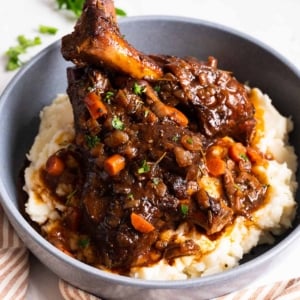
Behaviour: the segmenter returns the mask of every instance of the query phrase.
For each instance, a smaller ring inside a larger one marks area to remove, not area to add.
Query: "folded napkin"
[[[227,295],[215,298],[213,300],[300,300],[300,278],[277,282],[267,285],[256,288],[246,289],[231,293]],[[80,290],[68,284],[65,281],[61,280],[59,282],[59,288],[62,295],[65,300],[73,300],[77,299],[84,300],[100,300],[100,298],[94,296]]]
[[[21,240],[18,237],[5,216],[2,208],[0,204],[0,299],[5,300],[16,299],[25,299],[28,283],[29,273],[28,252]]]
[[[29,266],[28,251],[9,223],[0,204],[0,300],[18,300],[25,299],[29,281]],[[228,294],[224,296],[213,299],[216,300],[300,300],[300,278],[277,282],[257,288],[246,289]],[[82,291],[62,280],[59,280],[58,288],[62,296],[65,300],[98,300],[101,299],[86,292]]]

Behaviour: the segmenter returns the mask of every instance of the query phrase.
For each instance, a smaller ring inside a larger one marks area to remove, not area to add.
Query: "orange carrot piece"
[[[142,233],[148,233],[154,230],[156,228],[142,216],[133,212],[132,212],[130,216],[132,226],[138,231]]]
[[[122,155],[118,154],[114,154],[106,159],[104,162],[104,168],[109,175],[112,176],[118,175],[120,171],[125,168],[125,159]]]
[[[247,152],[246,148],[243,144],[238,142],[239,143],[235,143],[229,147],[228,153],[231,159],[235,161],[236,162],[238,162],[245,159],[247,156]]]
[[[188,125],[189,121],[187,117],[180,111],[177,109],[173,107],[169,106],[166,105],[166,110],[168,118],[169,117],[173,120],[179,125],[183,127],[186,127]]]
[[[259,150],[256,149],[251,147],[247,147],[247,155],[252,163],[258,163],[262,161],[263,160],[263,156],[262,155],[259,151]]]
[[[96,119],[102,116],[107,114],[107,109],[105,105],[101,100],[100,96],[95,93],[96,92],[92,92],[88,94],[87,95],[84,99],[87,109],[88,109],[90,114],[93,119]]]
[[[63,161],[57,156],[55,155],[53,155],[49,157],[46,163],[46,172],[51,175],[53,176],[57,176],[61,175],[64,170],[65,166]]]
[[[225,161],[218,157],[211,156],[206,158],[206,163],[208,171],[211,175],[216,177],[224,174],[226,169],[226,165]]]

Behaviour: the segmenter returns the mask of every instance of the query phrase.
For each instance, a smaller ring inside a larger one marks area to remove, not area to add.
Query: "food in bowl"
[[[67,254],[101,269],[144,279],[181,279],[197,277],[222,271],[236,266],[243,256],[259,243],[271,243],[274,235],[278,235],[290,227],[296,211],[294,196],[296,188],[295,174],[297,161],[293,148],[288,143],[288,134],[292,127],[291,120],[280,115],[273,107],[269,98],[258,90],[239,83],[231,73],[217,68],[217,60],[210,56],[207,61],[163,55],[146,56],[128,45],[118,31],[110,0],[100,7],[97,1],[87,1],[83,14],[73,33],[63,39],[62,52],[65,58],[74,62],[76,66],[68,69],[68,96],[61,95],[42,111],[40,130],[28,155],[30,164],[25,173],[25,189],[29,196],[25,212],[37,223],[46,239]]]

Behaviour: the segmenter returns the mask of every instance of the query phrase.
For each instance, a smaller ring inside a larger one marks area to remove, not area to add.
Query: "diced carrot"
[[[107,114],[107,109],[105,105],[102,101],[99,95],[98,95],[94,92],[90,92],[84,99],[86,106],[89,111],[90,114],[93,119],[96,119],[102,116]]]
[[[167,116],[171,118],[173,120],[179,125],[183,127],[186,127],[188,125],[189,121],[188,119],[182,112],[175,108],[171,106],[168,106],[166,105]]]
[[[206,158],[206,163],[208,171],[211,175],[216,177],[224,174],[226,169],[226,164],[224,160],[223,160],[219,157],[210,156]]]
[[[247,152],[246,148],[243,144],[238,142],[233,144],[229,147],[228,153],[231,159],[235,161],[236,162],[238,162],[245,159],[247,156]]]
[[[46,163],[46,172],[51,175],[53,176],[57,176],[61,175],[64,170],[65,166],[63,161],[56,155],[53,155],[49,157]]]
[[[189,121],[187,117],[180,111],[174,107],[167,105],[162,102],[158,99],[155,99],[154,103],[151,108],[156,115],[160,118],[165,118],[165,117],[169,118],[175,122],[179,125],[183,127],[185,127],[187,126]]]
[[[154,230],[156,228],[142,216],[133,212],[132,212],[130,216],[132,226],[138,231],[142,233],[148,233]]]
[[[263,157],[261,153],[256,149],[251,147],[247,147],[247,155],[252,163],[258,163],[262,161],[263,159]]]
[[[104,164],[104,168],[106,171],[110,176],[114,176],[118,174],[125,166],[125,159],[122,155],[118,154],[115,154],[105,159]]]

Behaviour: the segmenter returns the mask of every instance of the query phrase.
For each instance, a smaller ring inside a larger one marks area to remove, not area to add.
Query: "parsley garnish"
[[[193,144],[193,139],[190,137],[188,137],[186,141],[188,144]]]
[[[188,215],[189,207],[187,204],[181,204],[180,208],[181,210],[182,215],[185,217]]]
[[[144,161],[143,159],[142,165],[138,170],[138,174],[141,174],[146,173],[150,171],[150,166],[145,159]]]
[[[69,10],[74,13],[76,17],[79,17],[81,15],[83,7],[85,0],[56,0],[59,9],[64,9]]]
[[[78,245],[80,248],[84,248],[88,246],[90,242],[89,238],[82,238],[78,240]]]
[[[48,34],[55,35],[57,33],[58,29],[54,27],[42,25],[40,25],[39,28],[39,32],[43,34]]]
[[[91,149],[92,148],[93,148],[100,142],[100,138],[97,136],[86,135],[85,137],[87,146]]]
[[[104,101],[105,101],[110,104],[111,100],[111,99],[114,95],[114,92],[110,91],[106,92],[106,93],[104,97]]]
[[[154,89],[157,93],[159,93],[161,89],[160,85],[156,85],[155,84]]]
[[[174,142],[177,142],[178,141],[180,136],[178,135],[180,134],[175,134],[172,138],[173,143]]]
[[[112,122],[113,129],[114,128],[119,130],[123,130],[125,128],[124,124],[120,119],[118,116],[114,116]]]
[[[127,16],[127,13],[123,10],[119,8],[115,8],[116,14],[116,15],[120,16],[124,16],[122,17]]]
[[[8,61],[6,66],[6,70],[11,71],[16,69],[22,66],[25,62],[22,62],[19,56],[22,54],[26,53],[27,48],[42,44],[41,43],[41,41],[40,37],[36,37],[33,39],[28,39],[23,35],[19,35],[17,38],[18,42],[18,46],[10,47],[5,53],[8,58]]]
[[[245,161],[248,161],[249,160],[247,154],[243,153],[242,153],[238,156],[241,156],[239,157]]]
[[[146,91],[146,87],[138,84],[136,81],[133,86],[133,90],[134,94],[139,95],[139,96]]]
[[[65,9],[70,11],[74,13],[76,17],[79,17],[81,15],[85,1],[86,0],[56,0],[59,9]],[[116,14],[119,16],[125,16],[127,15],[125,11],[119,8],[115,8]]]

